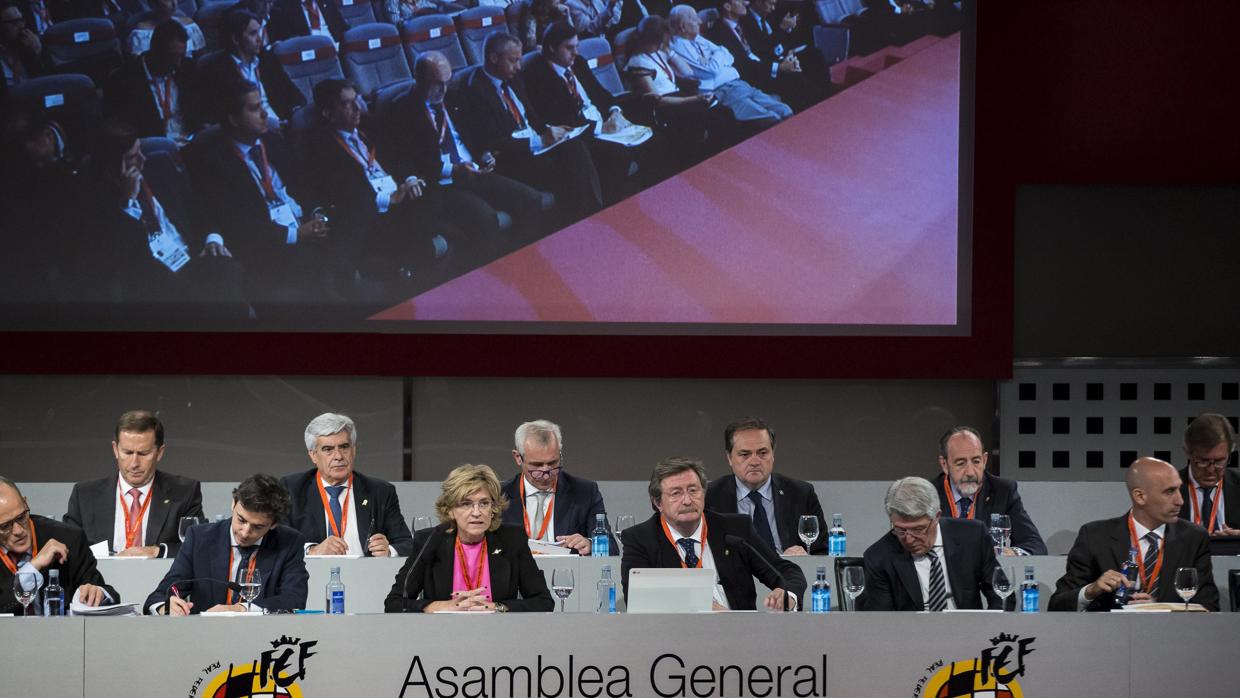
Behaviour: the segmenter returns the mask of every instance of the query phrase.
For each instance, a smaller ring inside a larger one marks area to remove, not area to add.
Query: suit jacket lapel
[[[490,581],[489,585],[494,599],[507,592],[512,583],[512,572],[506,556],[502,554],[502,543],[497,531],[487,533],[486,537],[487,543],[487,563],[489,567]]]
[[[783,479],[779,476],[773,474],[771,481],[773,506],[779,542],[785,549],[800,541],[797,523],[790,520],[793,512],[793,507],[789,500],[789,495],[785,494]]]
[[[896,549],[895,554],[892,558],[892,564],[909,597],[913,600],[917,610],[924,608],[924,598],[921,591],[919,578],[911,556],[896,542]]]
[[[445,599],[450,597],[453,587],[453,579],[456,566],[455,551],[456,534],[454,530],[450,535],[443,535],[439,544],[438,563],[431,566],[434,586],[432,590],[424,592],[424,597],[428,600],[437,600],[434,596],[439,596]]]
[[[305,513],[312,527],[313,538],[307,531],[308,540],[322,540],[326,537],[328,529],[326,515],[323,508],[322,499],[318,492],[319,474],[316,469],[311,475],[306,485],[299,494],[302,500],[302,509]]]
[[[1111,557],[1108,564],[1101,564],[1103,570],[1110,569],[1119,570],[1128,558],[1128,553],[1131,547],[1131,541],[1127,525],[1127,515],[1112,520],[1110,531],[1111,543],[1107,547]],[[1138,564],[1140,564],[1140,557],[1138,553]]]
[[[555,535],[566,535],[577,532],[572,525],[576,519],[574,511],[575,503],[573,484],[571,478],[561,471],[557,485],[554,499],[555,505],[553,514]],[[593,522],[587,522],[587,529],[592,528]]]
[[[949,595],[954,601],[958,608],[963,608],[962,601],[960,573],[960,566],[962,562],[961,548],[958,541],[944,533],[943,538],[943,562],[950,585]]]
[[[722,506],[719,511],[722,513],[739,513],[736,497],[737,493],[735,476],[725,479],[721,486],[722,494]]]
[[[108,548],[112,551],[115,534],[115,522],[119,500],[118,491],[118,477],[105,482],[104,486],[89,495],[95,504],[88,509],[88,515],[92,517],[100,517],[98,521],[82,521],[87,530],[99,530],[105,532],[104,540],[108,541]]]
[[[368,550],[367,542],[372,532],[372,514],[374,510],[374,503],[370,501],[370,494],[367,479],[361,474],[354,472],[353,481],[353,497],[356,520],[355,524],[358,532],[359,540],[364,556]]]
[[[1192,566],[1192,560],[1180,561],[1181,551],[1177,545],[1180,531],[1174,523],[1166,525],[1164,530],[1165,534],[1162,541],[1163,561],[1158,577],[1158,596],[1153,600],[1158,601],[1163,597],[1168,597],[1172,602],[1178,598],[1174,593],[1175,575],[1178,568],[1182,566]],[[1170,590],[1172,594],[1166,594]]]
[[[165,522],[171,511],[170,501],[164,486],[165,477],[157,470],[149,494],[151,501],[143,544],[147,546],[156,544],[160,537],[160,533],[163,529]]]

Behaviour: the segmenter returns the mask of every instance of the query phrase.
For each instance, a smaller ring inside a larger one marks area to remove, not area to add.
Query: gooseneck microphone
[[[413,561],[410,565],[403,584],[403,595],[406,600],[410,599],[409,588],[409,580],[421,566],[428,564],[434,560],[436,553],[432,551],[437,547],[438,540],[450,526],[450,522],[442,522],[432,528],[431,533]],[[428,558],[428,551],[431,551]]]
[[[788,613],[788,597],[790,593],[786,579],[772,563],[754,546],[746,539],[733,534],[726,534],[725,541],[728,545],[735,546],[742,546],[746,548],[764,564],[776,577],[780,585],[784,592],[783,597],[783,611]]]

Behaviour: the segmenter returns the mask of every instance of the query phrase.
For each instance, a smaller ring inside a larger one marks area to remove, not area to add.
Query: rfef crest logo
[[[316,654],[309,651],[318,641],[303,641],[299,638],[290,638],[285,635],[270,643],[272,649],[263,651],[257,660],[247,663],[230,663],[225,671],[220,671],[222,664],[218,661],[203,669],[203,674],[190,689],[188,697],[216,698],[304,698],[299,684],[306,676],[306,660]]]
[[[1032,647],[1033,637],[1021,639],[1019,635],[1000,633],[998,637],[990,639],[991,646],[982,650],[977,658],[947,662],[939,660],[926,669],[927,673],[918,683],[913,695],[917,698],[1024,698],[1024,692],[1017,678],[1024,675],[1026,669],[1025,658],[1034,651]]]

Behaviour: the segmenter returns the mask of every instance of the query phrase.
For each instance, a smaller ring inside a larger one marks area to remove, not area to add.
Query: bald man
[[[1181,602],[1174,588],[1176,569],[1194,566],[1198,572],[1198,591],[1190,601],[1213,611],[1219,611],[1219,596],[1214,580],[1207,535],[1202,527],[1178,518],[1183,501],[1180,491],[1181,479],[1175,468],[1165,461],[1147,457],[1136,460],[1127,471],[1126,483],[1132,504],[1130,512],[1120,517],[1087,523],[1081,529],[1068,557],[1065,574],[1057,583],[1049,604],[1050,611],[1108,611],[1115,607],[1114,592],[1127,582],[1119,570],[1128,557],[1130,548],[1139,548],[1141,590],[1133,594],[1131,603],[1156,602]]]

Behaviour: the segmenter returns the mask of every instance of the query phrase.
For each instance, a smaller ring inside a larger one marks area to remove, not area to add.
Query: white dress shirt
[[[116,502],[112,548],[114,552],[124,551],[126,542],[125,523],[125,513],[132,505],[132,496],[128,493],[132,487],[118,474],[118,494]],[[138,488],[140,493],[139,505],[140,509],[147,501],[153,485],[153,476],[151,481]],[[141,538],[145,538],[151,508],[148,506],[142,514],[142,521],[139,529]],[[143,540],[142,545],[151,545]],[[121,504],[123,500],[123,509]]]
[[[542,527],[542,519],[535,520],[538,509],[538,498],[536,493],[539,491],[528,478],[525,478],[525,515],[528,520],[531,539],[551,542],[555,542],[555,515],[553,505],[555,498],[555,491],[551,491],[544,506],[544,514],[551,508],[551,515],[544,535],[539,539],[538,534]]]

